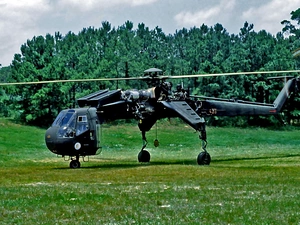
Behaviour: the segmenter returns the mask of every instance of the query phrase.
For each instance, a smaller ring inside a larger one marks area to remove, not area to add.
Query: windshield
[[[76,115],[74,110],[63,110],[58,116],[54,122],[52,126],[58,126],[60,127],[57,134],[59,136],[57,137],[70,138],[74,137],[75,131],[75,121]]]
[[[52,126],[63,126],[67,125],[71,118],[75,113],[75,111],[73,110],[65,110],[61,111],[53,123]]]

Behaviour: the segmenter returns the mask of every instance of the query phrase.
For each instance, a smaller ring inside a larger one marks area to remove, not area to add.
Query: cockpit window
[[[89,129],[87,120],[87,116],[85,115],[81,116],[78,116],[77,121],[76,130],[76,134],[77,136],[83,133]]]
[[[64,117],[64,119],[63,117],[60,123],[60,126],[64,126],[68,124],[70,120],[74,113],[67,113]]]
[[[78,120],[76,121],[81,122],[87,122],[87,116],[85,115],[83,116],[78,116]]]
[[[57,125],[61,127],[62,126],[64,126],[68,124],[71,118],[75,113],[75,111],[73,110],[65,110],[61,111],[53,123],[52,126],[56,126]]]
[[[65,111],[61,111],[52,124],[52,126],[54,126],[59,125],[60,121],[61,121],[65,114]]]
[[[59,136],[57,137],[70,138],[74,137],[75,129],[76,116],[75,111],[70,112],[70,109],[68,112],[63,114],[60,118],[60,119],[57,120],[56,125],[59,125],[60,127],[57,134]]]

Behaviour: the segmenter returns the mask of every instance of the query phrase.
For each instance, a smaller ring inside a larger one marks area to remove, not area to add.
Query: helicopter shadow
[[[148,163],[142,163],[135,161],[117,161],[117,159],[109,159],[105,158],[104,160],[106,160],[104,162],[98,161],[100,163],[96,165],[97,162],[93,162],[92,161],[93,165],[88,165],[89,162],[87,162],[79,169],[86,169],[84,170],[93,169],[126,169],[131,168],[150,167],[156,166],[173,165],[193,165],[197,166],[197,163],[195,159],[187,160],[183,160],[177,159],[179,160],[165,161],[152,161]],[[56,170],[61,170],[70,169],[69,167],[57,167]]]
[[[200,167],[197,163],[195,159],[187,159],[181,160],[181,159],[169,161],[152,161],[148,163],[142,163],[135,161],[126,161],[122,160],[118,161],[117,159],[113,158],[101,158],[98,162],[94,161],[92,166],[87,164],[90,162],[86,162],[80,169],[88,170],[91,169],[120,169],[139,168],[144,167],[165,166],[169,165],[188,166],[186,165],[192,166],[196,166]],[[240,157],[221,159],[216,159],[212,160],[211,165],[218,165],[218,163],[226,162],[251,161],[257,160],[276,159],[291,158],[296,157],[300,157],[300,154],[285,154],[287,155],[273,156],[269,156],[247,157]],[[58,167],[53,169],[57,170],[62,170],[71,169],[68,167]],[[102,163],[101,160],[105,160]],[[230,167],[230,165],[227,166]],[[100,163],[98,164],[95,163]]]
[[[285,154],[283,155],[270,156],[266,156],[248,157],[238,157],[232,158],[220,159],[216,159],[211,162],[224,162],[241,161],[249,161],[258,160],[275,159],[280,159],[289,158],[300,157],[300,154]]]

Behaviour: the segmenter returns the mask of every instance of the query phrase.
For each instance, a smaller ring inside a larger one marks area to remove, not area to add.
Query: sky
[[[108,21],[112,26],[116,28],[122,25],[128,20],[134,23],[134,30],[139,23],[144,23],[149,29],[153,29],[157,26],[160,27],[165,34],[173,34],[178,30],[183,28],[199,27],[203,24],[210,26],[220,23],[231,34],[238,34],[246,21],[250,24],[254,24],[254,31],[265,30],[274,35],[282,30],[281,20],[290,20],[290,13],[296,10],[300,7],[299,0],[107,0],[15,0],[0,0],[0,64],[3,66],[9,66],[12,61],[15,54],[20,53],[20,48],[27,40],[40,35],[44,36],[48,33],[54,35],[55,32],[59,32],[64,35],[70,31],[76,34],[86,27],[91,27],[100,28],[103,21]]]

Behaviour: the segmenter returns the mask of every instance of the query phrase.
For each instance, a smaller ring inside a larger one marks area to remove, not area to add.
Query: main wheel
[[[141,150],[138,155],[138,161],[143,163],[150,162],[150,153],[146,150]]]
[[[197,160],[198,165],[209,165],[211,161],[211,158],[209,153],[205,152],[202,152],[198,155]]]
[[[70,168],[77,169],[75,168],[80,168],[81,164],[80,164],[79,160],[72,160],[70,163]]]

